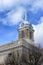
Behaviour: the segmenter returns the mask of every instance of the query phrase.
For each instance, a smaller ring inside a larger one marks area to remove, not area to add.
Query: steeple
[[[24,14],[24,18],[23,23],[26,24],[30,24],[28,20],[27,19],[27,11],[25,10]]]
[[[27,11],[25,11],[24,15],[25,13],[25,17],[23,21],[20,25],[18,30],[19,32],[18,31],[19,35],[19,39],[26,38],[32,40],[30,41],[34,41],[34,31],[32,26],[28,20],[27,19]]]

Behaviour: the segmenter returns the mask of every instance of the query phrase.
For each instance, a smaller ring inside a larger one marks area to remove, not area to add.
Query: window
[[[24,38],[24,31],[22,31],[22,38]]]
[[[30,39],[32,39],[32,32],[30,32]]]

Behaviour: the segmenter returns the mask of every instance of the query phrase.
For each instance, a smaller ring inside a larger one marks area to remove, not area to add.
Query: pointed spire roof
[[[19,28],[26,27],[24,26],[29,26],[30,24],[30,23],[27,19],[27,11],[25,9],[24,17],[25,17],[23,21],[19,26]]]
[[[25,18],[23,22],[25,24],[30,24],[28,20],[27,19],[27,11],[25,9]]]
[[[27,13],[25,9],[25,20],[26,22],[27,20],[27,14],[26,13]]]

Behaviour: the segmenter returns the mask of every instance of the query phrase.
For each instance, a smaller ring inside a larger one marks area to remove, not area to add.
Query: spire
[[[28,20],[27,19],[27,10],[25,10],[24,15],[25,18],[24,19],[23,23],[25,24],[29,24]]]
[[[21,28],[25,26],[29,26],[30,24],[30,23],[27,19],[27,10],[25,10],[24,13],[24,18],[23,22],[19,25],[19,28]]]
[[[27,11],[25,9],[25,21],[27,21]]]

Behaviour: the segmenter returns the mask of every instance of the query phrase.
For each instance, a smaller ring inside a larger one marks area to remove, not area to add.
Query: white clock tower
[[[27,19],[27,15],[25,13],[25,18],[21,24],[20,24],[18,29],[19,39],[27,39],[25,40],[30,41],[30,44],[32,42],[33,44],[34,40],[34,31],[33,27]]]

